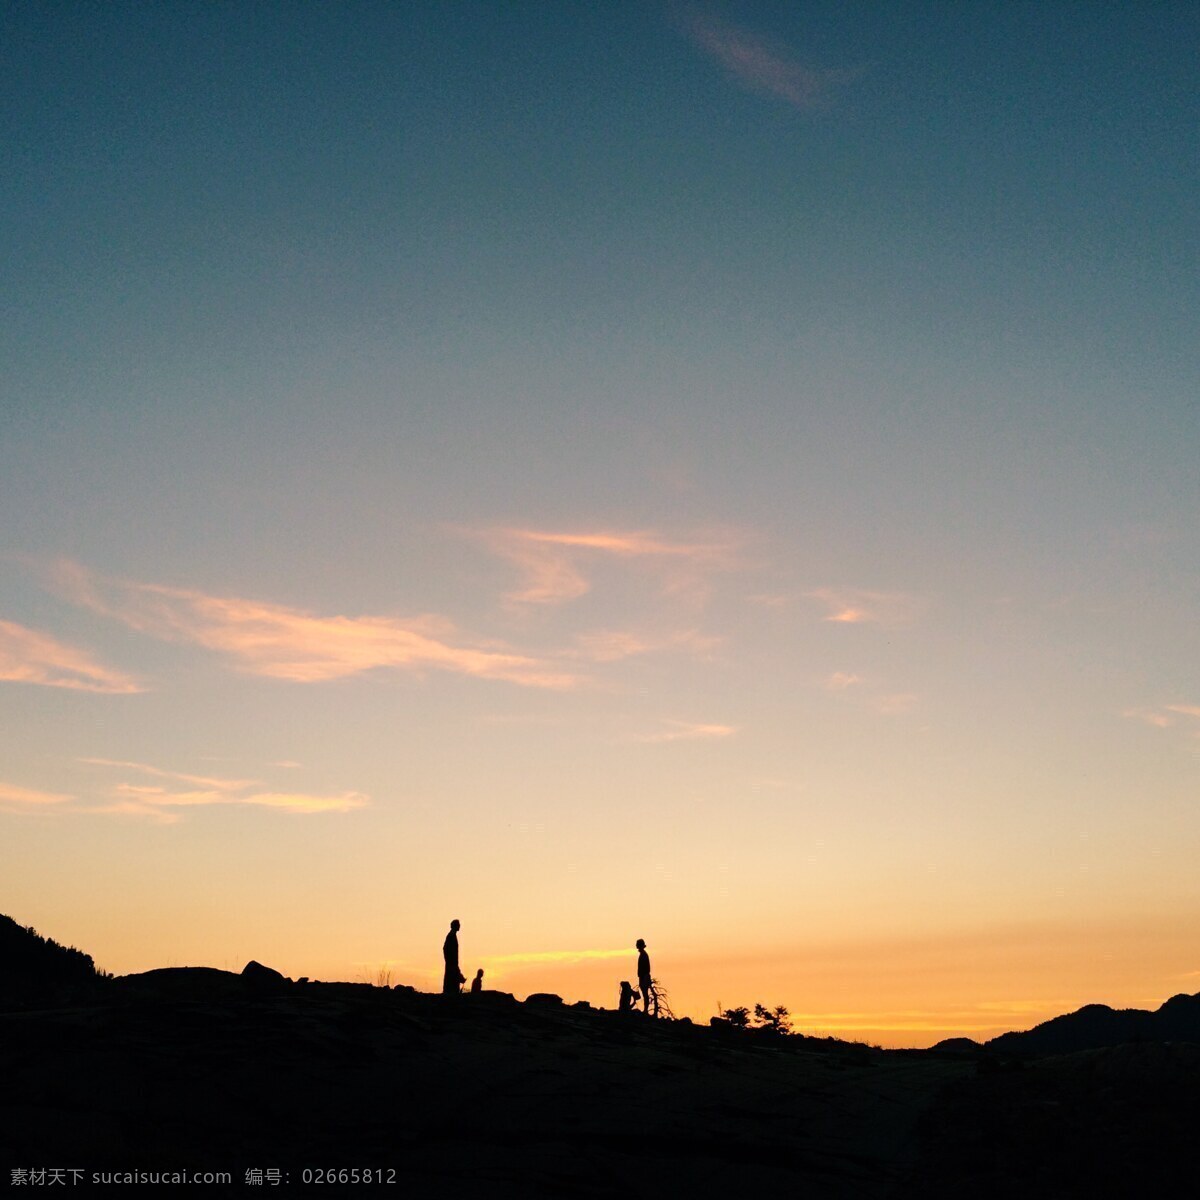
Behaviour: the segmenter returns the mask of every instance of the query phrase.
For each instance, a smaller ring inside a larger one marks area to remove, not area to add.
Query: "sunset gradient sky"
[[[787,1004],[801,1029],[911,1046],[962,1033],[983,1038],[1092,1001],[1143,1007],[1200,987],[1200,125],[1196,4],[525,4],[7,5],[0,16],[0,216],[0,909],[117,971],[261,960],[291,975],[436,985],[445,928],[459,917],[464,967],[519,995],[547,990],[612,1006],[642,936],[677,1011],[707,1020],[719,1004]]]

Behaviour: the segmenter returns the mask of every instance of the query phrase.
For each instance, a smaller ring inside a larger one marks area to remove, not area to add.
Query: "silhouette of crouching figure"
[[[484,968],[479,968],[470,985],[470,994],[475,995],[482,993],[482,988],[484,972]]]
[[[628,981],[621,981],[618,1013],[625,1014],[631,1014],[635,1012],[638,997],[638,993]]]

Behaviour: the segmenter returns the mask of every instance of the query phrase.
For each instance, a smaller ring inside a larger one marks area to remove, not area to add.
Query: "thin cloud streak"
[[[0,811],[13,812],[25,812],[42,810],[66,803],[74,799],[72,795],[46,792],[0,781]]]
[[[558,605],[578,598],[590,591],[591,583],[579,565],[579,559],[599,555],[628,559],[647,560],[663,579],[665,592],[702,594],[704,577],[713,572],[733,568],[733,540],[728,538],[711,541],[671,541],[651,531],[560,532],[530,529],[505,528],[478,531],[492,552],[513,562],[523,574],[523,585],[505,595],[507,603],[519,605]]]
[[[85,651],[68,646],[49,635],[9,621],[0,620],[0,680],[105,694],[133,694],[144,690],[133,678],[98,662]]]
[[[917,707],[920,698],[916,692],[904,692],[886,691],[879,682],[855,674],[839,671],[827,676],[822,685],[825,691],[839,695],[842,703],[850,703],[854,707],[868,710],[882,716],[896,716],[910,713]]]
[[[761,37],[718,18],[715,14],[703,12],[689,7],[679,11],[681,25],[690,39],[742,83],[757,91],[773,95],[801,111],[811,111],[823,107],[834,87],[852,81],[862,73],[857,70],[820,70],[806,67],[795,61],[786,49],[771,44]]]
[[[369,805],[369,798],[362,793],[347,791],[333,795],[316,795],[294,792],[271,792],[255,793],[232,799],[226,802],[276,809],[296,814],[341,813],[353,811]]]
[[[626,631],[599,631],[578,635],[571,656],[597,663],[608,663],[653,653],[680,652],[704,659],[710,658],[723,639],[713,636],[701,634],[697,629],[664,635],[644,635]]]
[[[840,671],[831,673],[824,684],[828,690],[837,691],[842,691],[861,682],[861,677],[855,674]]]
[[[303,815],[350,812],[369,805],[369,796],[351,790],[331,795],[318,795],[297,791],[264,791],[260,781],[201,777],[135,762],[90,758],[81,761],[112,769],[133,770],[144,775],[197,786],[185,789],[174,789],[166,785],[120,782],[108,789],[113,800],[105,804],[89,807],[87,812],[139,816],[170,822],[179,820],[181,814],[172,810],[221,805],[261,807]]]
[[[642,743],[653,744],[690,740],[719,739],[730,737],[739,732],[737,727],[729,725],[693,723],[673,720],[666,722],[671,728],[659,732],[639,735],[634,740]]]
[[[626,948],[619,949],[601,949],[563,950],[519,953],[503,955],[483,956],[482,961],[492,967],[515,967],[547,963],[558,964],[631,957],[633,952]]]
[[[295,792],[281,793],[260,792],[241,795],[215,791],[172,792],[164,788],[158,788],[117,785],[111,790],[116,798],[115,803],[90,807],[89,812],[126,814],[162,818],[168,815],[163,810],[224,805],[263,807],[301,815],[350,812],[368,806],[369,798],[363,794],[350,791],[332,795],[316,795]]]
[[[1187,704],[1164,704],[1159,709],[1137,708],[1124,709],[1122,715],[1128,718],[1139,720],[1149,725],[1159,728],[1167,728],[1175,725],[1177,716],[1200,718],[1200,706]]]
[[[230,792],[243,790],[254,785],[257,780],[238,780],[199,776],[166,770],[147,764],[132,761],[114,760],[96,757],[86,757],[79,760],[85,764],[132,770],[153,776],[192,784],[220,792]]]
[[[1157,728],[1168,728],[1174,724],[1173,718],[1152,710],[1138,709],[1125,709],[1122,714],[1126,718],[1135,719]]]
[[[827,622],[846,624],[875,623],[891,626],[908,623],[918,615],[920,603],[916,597],[903,593],[850,588],[821,587],[804,592],[805,597],[821,602],[826,608],[827,614],[823,619]]]
[[[227,656],[247,673],[299,683],[323,682],[382,668],[411,671],[442,670],[538,688],[564,689],[576,685],[576,677],[531,657],[489,647],[453,644],[453,624],[440,617],[321,616],[280,605],[241,598],[211,596],[199,591],[104,578],[74,563],[61,562],[53,572],[53,585],[74,602],[162,640],[195,644]]]

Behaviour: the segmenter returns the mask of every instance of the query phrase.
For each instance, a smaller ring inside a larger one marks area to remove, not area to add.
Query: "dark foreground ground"
[[[363,1194],[362,1185],[314,1182],[310,1172],[373,1169],[394,1180],[390,1194],[552,1197],[804,1196],[809,1197],[1056,1197],[1165,1194],[1163,1187],[1195,1188],[1192,1147],[1200,1111],[1200,1046],[1182,1043],[1117,1047],[1019,1064],[924,1052],[887,1052],[808,1039],[766,1040],[743,1033],[486,996],[445,1003],[440,997],[354,985],[306,984],[253,995],[233,976],[162,972],[153,984],[121,990],[96,1005],[0,1015],[0,1189],[14,1188],[14,1169],[82,1169],[84,1191],[130,1195],[129,1185],[88,1183],[94,1171],[229,1171],[232,1182],[184,1188],[203,1195],[297,1194],[335,1196]],[[263,1171],[262,1184],[246,1182],[248,1171]]]

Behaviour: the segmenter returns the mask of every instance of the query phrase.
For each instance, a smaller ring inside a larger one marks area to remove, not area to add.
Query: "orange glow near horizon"
[[[866,1042],[887,1048],[926,1047],[951,1036],[983,1041],[1012,1029],[1024,1029],[1088,1003],[1152,1009],[1174,994],[1200,989],[1200,969],[1181,970],[1180,941],[1198,932],[1191,923],[1114,919],[1103,923],[1035,924],[968,933],[961,930],[921,939],[824,941],[790,946],[779,952],[749,951],[712,955],[650,944],[651,962],[675,1013],[703,1024],[726,1007],[785,1004],[797,1032]],[[440,989],[440,940],[445,930],[432,925],[419,947],[406,938],[401,956],[340,957],[315,949],[311,940],[328,940],[328,930],[316,929],[311,939],[282,911],[271,917],[272,934],[262,941],[235,936],[222,945],[210,926],[185,931],[157,917],[116,929],[103,920],[39,923],[39,932],[91,952],[99,967],[121,974],[169,966],[205,965],[236,972],[253,957],[291,976],[336,981],[403,984],[434,993]],[[502,943],[494,950],[481,948],[470,921],[464,920],[460,938],[464,973],[485,968],[485,986],[524,997],[534,992],[557,992],[568,1003],[583,999],[598,1007],[615,1007],[620,980],[636,978],[636,949],[617,947],[518,950]],[[349,953],[367,950],[378,936],[363,928],[347,939]],[[324,914],[326,925],[337,924],[335,915]]]

